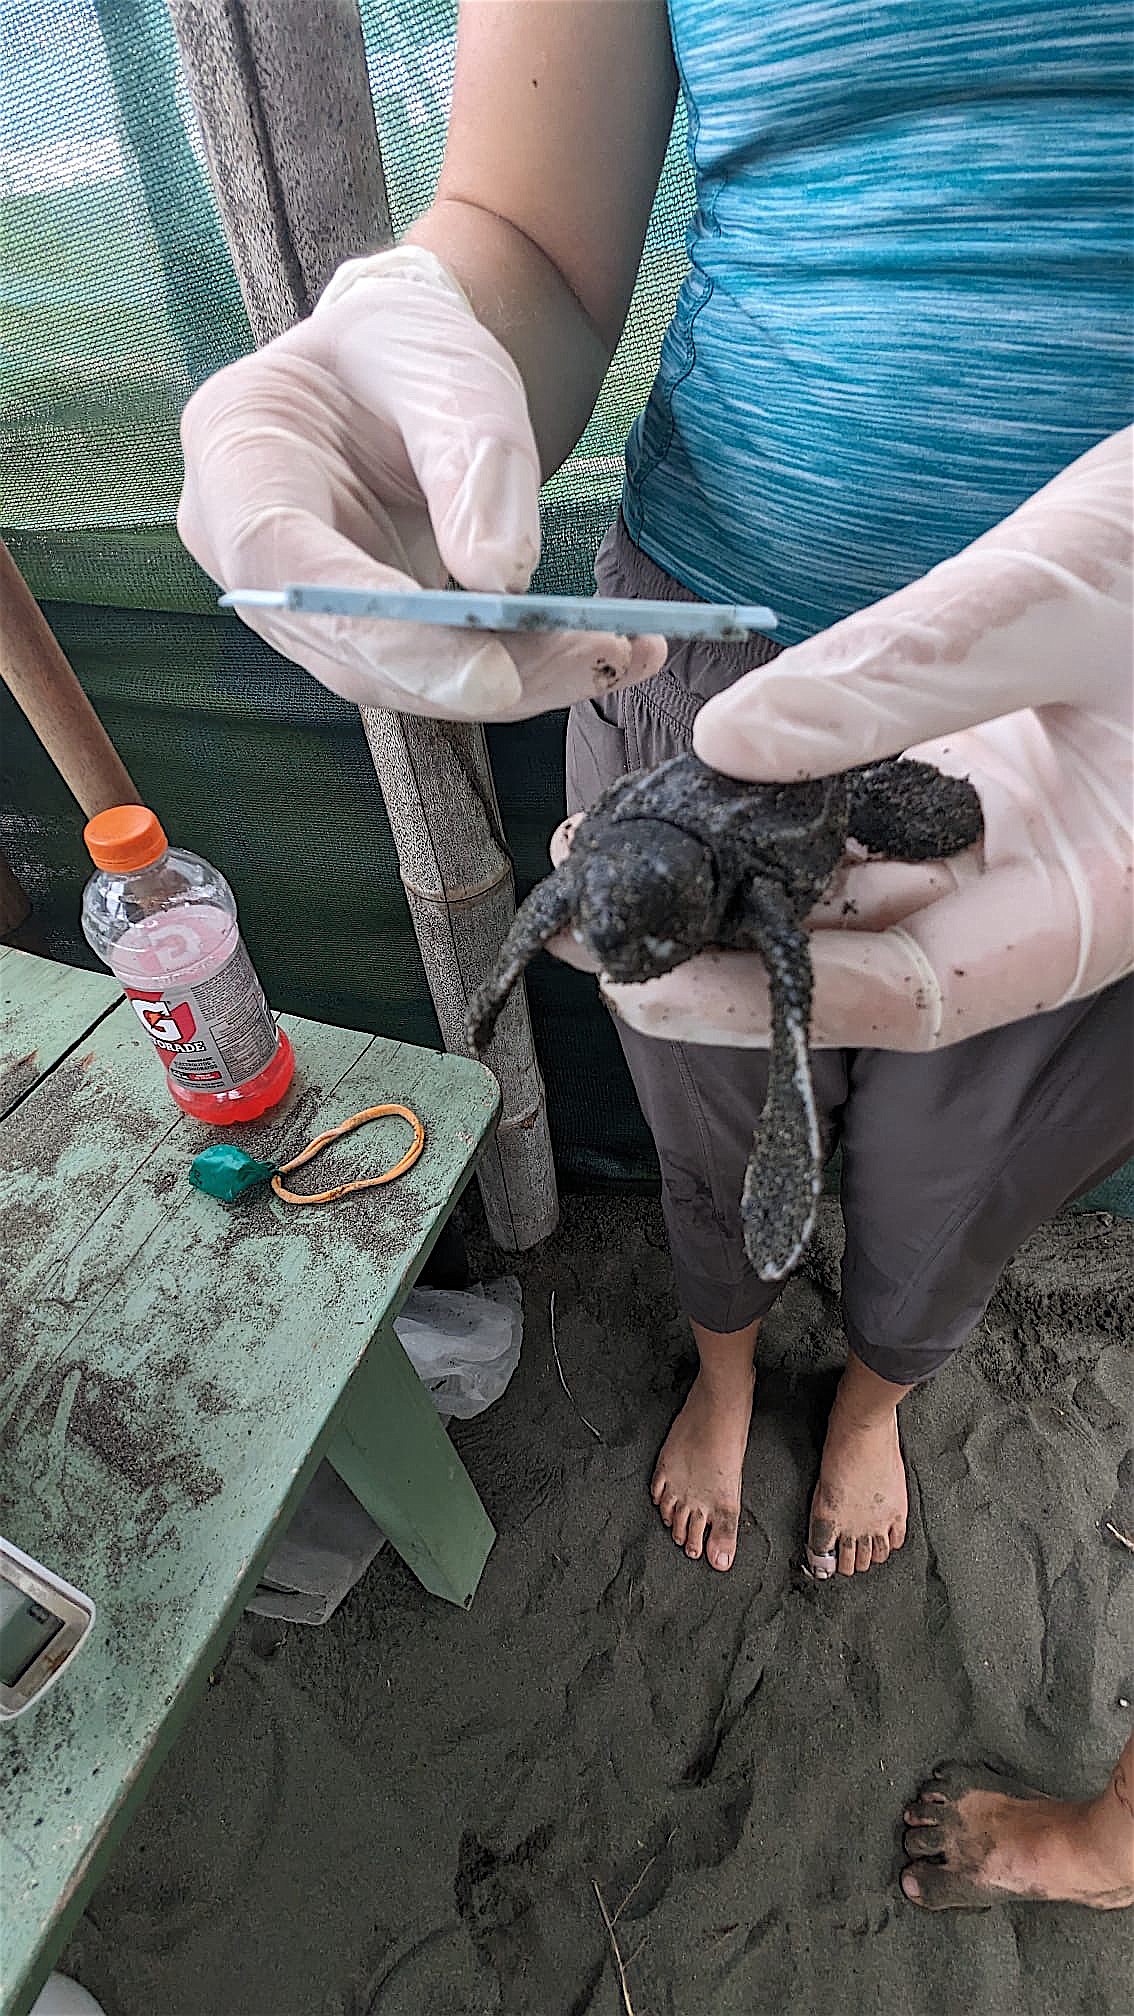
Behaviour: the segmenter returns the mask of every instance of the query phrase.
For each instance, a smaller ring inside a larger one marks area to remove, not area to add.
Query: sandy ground
[[[523,1264],[527,1331],[522,1365],[503,1401],[458,1439],[501,1535],[471,1615],[426,1598],[388,1550],[328,1627],[315,1630],[246,1619],[84,1918],[65,1962],[117,2016],[668,2016],[1130,2016],[1134,1917],[1030,1906],[930,1919],[898,1893],[900,1807],[940,1757],[993,1758],[1049,1790],[1080,1795],[1101,1785],[1126,1733],[1134,1690],[1134,1557],[1106,1537],[1103,1521],[1134,1527],[1133,1225],[1069,1217],[1031,1241],[964,1356],[904,1410],[912,1499],[908,1545],[888,1566],[848,1585],[806,1586],[794,1565],[839,1351],[836,1217],[828,1215],[808,1266],[766,1326],[737,1567],[727,1578],[683,1559],[658,1523],[645,1493],[652,1460],[689,1373],[656,1206],[645,1200],[568,1199],[560,1238]],[[630,1999],[622,2001],[594,1884],[618,1919]],[[562,1365],[592,1435],[559,1385],[549,1350],[548,1305],[553,1288]]]

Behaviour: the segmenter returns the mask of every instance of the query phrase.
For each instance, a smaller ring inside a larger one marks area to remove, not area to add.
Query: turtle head
[[[668,822],[644,818],[621,821],[603,831],[601,846],[581,847],[577,921],[579,934],[612,980],[629,983],[660,977],[709,944],[716,889],[714,863],[708,848]]]

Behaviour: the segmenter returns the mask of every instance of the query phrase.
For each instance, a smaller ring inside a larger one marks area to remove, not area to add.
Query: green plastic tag
[[[235,1203],[249,1190],[270,1180],[277,1172],[278,1165],[257,1160],[233,1144],[221,1142],[211,1145],[196,1156],[189,1168],[189,1182],[201,1191],[226,1203]]]

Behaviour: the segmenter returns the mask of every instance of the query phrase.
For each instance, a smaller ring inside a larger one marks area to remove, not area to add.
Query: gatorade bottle
[[[91,947],[115,974],[164,1064],[170,1092],[180,1108],[198,1120],[221,1126],[254,1119],[281,1100],[293,1077],[294,1055],[286,1034],[277,1028],[239,932],[234,897],[223,875],[195,855],[171,847],[156,816],[143,806],[129,805],[106,810],[89,821],[83,837],[98,871],[84,889],[81,926]]]

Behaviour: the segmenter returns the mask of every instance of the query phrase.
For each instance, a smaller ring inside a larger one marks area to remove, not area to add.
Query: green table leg
[[[463,1607],[470,1605],[496,1533],[441,1422],[431,1397],[407,1358],[391,1325],[376,1334],[342,1399],[326,1454],[333,1467],[429,1591]]]

